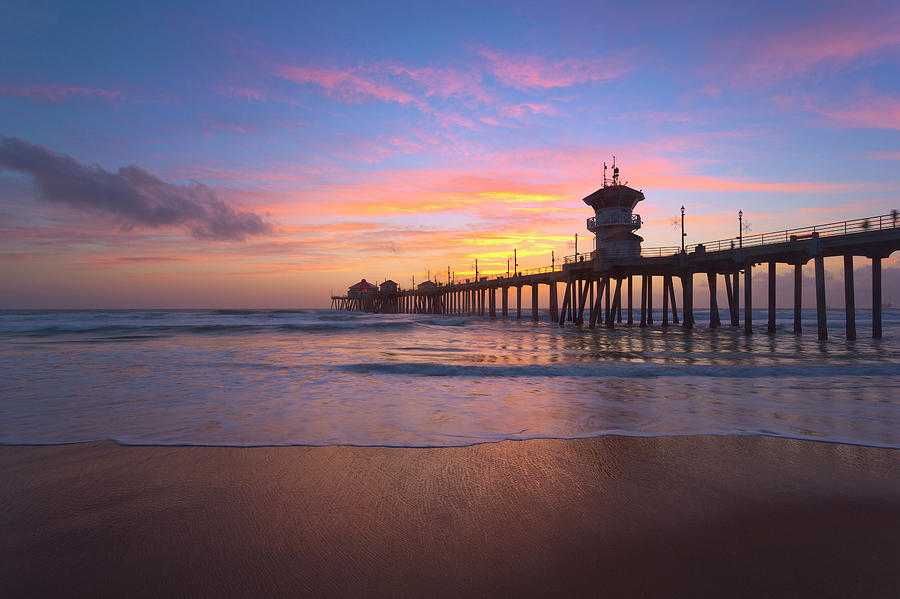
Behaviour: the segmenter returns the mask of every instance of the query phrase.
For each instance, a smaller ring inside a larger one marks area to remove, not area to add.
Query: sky
[[[616,159],[624,180],[647,196],[638,206],[644,247],[678,245],[677,215],[684,205],[687,244],[736,237],[740,209],[750,234],[890,213],[900,207],[900,8],[895,2],[672,3],[668,2],[279,3],[55,3],[7,1],[0,4],[0,229],[0,308],[320,307],[360,278],[400,282],[470,277],[477,257],[480,272],[504,272],[515,249],[520,269],[549,265],[553,256],[572,254],[576,233],[580,251],[592,249],[585,221],[593,212],[581,200],[601,185],[604,164]],[[890,284],[898,258],[886,262],[886,283]]]

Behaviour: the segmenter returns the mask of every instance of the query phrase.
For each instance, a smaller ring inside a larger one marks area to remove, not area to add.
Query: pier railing
[[[900,216],[896,211],[888,214],[771,232],[745,235],[685,246],[685,253],[695,253],[701,246],[705,252],[727,251],[737,249],[797,241],[817,237],[825,237],[900,228]],[[676,255],[681,252],[681,246],[664,246],[660,247],[641,248],[640,257],[660,257]],[[564,264],[593,260],[597,256],[598,252],[587,252],[564,257]],[[602,255],[607,258],[633,257],[634,253],[626,251],[605,251]]]
[[[728,251],[737,249],[797,241],[809,239],[900,228],[900,213],[892,213],[865,218],[855,219],[771,232],[745,235],[685,246],[685,253],[696,253],[700,246],[704,252]],[[494,281],[511,281],[521,276],[552,273],[562,271],[564,264],[572,264],[578,262],[588,262],[600,256],[601,252],[593,251],[565,256],[562,262],[553,265],[520,270],[515,273],[501,273],[481,275],[476,281],[474,277],[470,279],[455,280],[452,285]],[[658,247],[641,248],[640,257],[646,258],[674,256],[682,252],[681,246],[661,246]],[[636,257],[632,251],[604,251],[601,255],[606,258],[621,258]],[[445,283],[438,283],[438,287],[444,287]]]

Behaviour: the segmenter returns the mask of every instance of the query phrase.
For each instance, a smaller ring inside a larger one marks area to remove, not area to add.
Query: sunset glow
[[[755,233],[888,213],[900,206],[900,15],[895,3],[871,2],[849,8],[813,3],[693,6],[580,3],[523,8],[518,2],[449,7],[358,5],[203,7],[148,5],[13,4],[0,23],[8,51],[0,66],[0,271],[4,283],[0,307],[321,307],[355,281],[393,279],[405,287],[428,276],[472,276],[476,258],[482,273],[504,273],[515,248],[520,269],[543,266],[570,253],[576,232],[582,252],[592,249],[585,221],[593,212],[580,200],[600,186],[604,163],[616,158],[624,179],[647,195],[639,206],[645,247],[678,245],[680,234],[671,221],[685,205],[688,244],[737,236],[739,209]]]

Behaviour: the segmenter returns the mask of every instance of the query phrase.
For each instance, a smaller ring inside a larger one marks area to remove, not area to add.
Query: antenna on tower
[[[603,164],[603,176],[602,187],[606,187],[607,185],[607,165],[605,161]]]
[[[614,155],[613,157],[613,185],[618,185],[619,171],[618,167],[616,165],[616,159]]]

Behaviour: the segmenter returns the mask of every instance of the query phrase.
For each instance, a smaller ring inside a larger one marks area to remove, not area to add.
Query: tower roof
[[[644,200],[644,194],[640,191],[625,185],[609,185],[601,188],[584,198],[583,201],[594,208],[632,208],[640,201]]]

